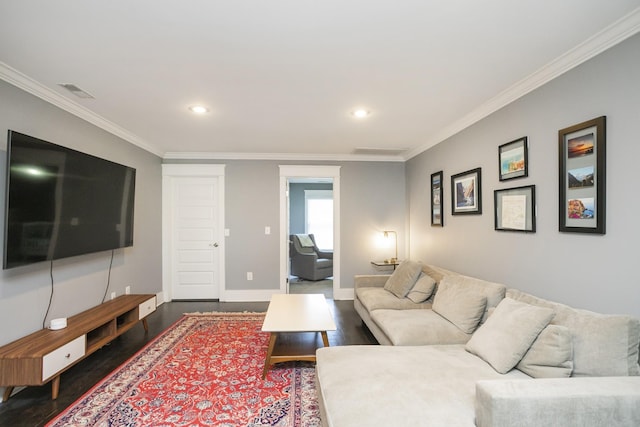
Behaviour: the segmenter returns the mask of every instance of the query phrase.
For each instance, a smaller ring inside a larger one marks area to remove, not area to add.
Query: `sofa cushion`
[[[442,279],[445,275],[456,274],[454,273],[440,268],[435,266],[429,265],[422,265],[422,272],[427,275],[431,276],[435,281],[437,286]]]
[[[468,351],[479,356],[500,373],[505,373],[512,369],[522,358],[539,334],[549,323],[554,315],[554,310],[522,303],[506,297],[496,308],[492,315],[486,321],[474,334],[465,347]]]
[[[464,351],[463,345],[405,346],[369,346],[355,345],[319,348],[317,352],[316,375],[320,405],[324,410],[323,425],[346,427],[385,427],[402,425],[411,426],[474,426],[475,414],[474,406],[476,382],[480,380],[518,378],[531,378],[516,369],[506,375],[500,375],[481,359]]]
[[[487,298],[473,287],[461,283],[455,276],[448,276],[443,278],[440,283],[438,291],[435,295],[432,310],[437,313],[454,324],[463,332],[469,334],[475,330],[479,323],[485,311]]]
[[[517,365],[516,368],[529,375],[536,378],[568,377],[571,375],[573,367],[573,355],[572,338],[569,329],[563,326],[549,324],[545,327]]]
[[[392,345],[405,345],[460,344],[466,343],[472,335],[463,332],[452,323],[431,310],[375,310],[369,314],[373,320],[389,339]]]
[[[442,280],[446,279],[447,281],[452,282],[454,281],[459,284],[471,287],[482,294],[486,296],[487,301],[485,313],[484,313],[480,323],[484,323],[484,322],[488,316],[488,310],[497,306],[504,297],[506,292],[506,286],[495,282],[491,282],[476,278],[453,273],[449,274],[445,274]],[[439,283],[435,291],[437,296],[439,285]]]
[[[640,368],[638,364],[638,358],[640,342],[640,320],[629,316],[619,315],[606,315],[592,312],[587,310],[575,309],[566,305],[542,299],[515,289],[509,289],[508,294],[511,298],[531,304],[551,308],[557,313],[551,324],[564,325],[571,331],[573,342],[573,362],[574,366],[572,376],[617,376],[640,375]]]
[[[400,298],[404,298],[409,292],[416,282],[422,270],[422,264],[416,261],[405,260],[396,268],[387,281],[383,288]]]
[[[640,377],[621,377],[593,378],[550,378],[533,380],[507,379],[498,381],[490,380],[479,380],[476,385],[476,427],[516,426],[521,427],[539,427],[543,426],[566,427],[621,427],[640,426]]]
[[[393,309],[397,310],[414,309],[422,309],[431,308],[432,304],[429,300],[422,303],[417,304],[407,298],[399,298],[382,288],[370,287],[365,287],[356,289],[356,297],[365,308],[369,312],[380,309]]]
[[[421,274],[421,275],[415,284],[411,289],[406,297],[415,303],[420,303],[425,301],[430,298],[436,286],[436,282],[432,276],[425,274]]]

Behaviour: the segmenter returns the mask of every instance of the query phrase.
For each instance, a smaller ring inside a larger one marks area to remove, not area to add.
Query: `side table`
[[[394,271],[400,263],[399,259],[393,262],[386,260],[382,261],[371,261],[371,264],[377,267],[383,267],[392,266]]]

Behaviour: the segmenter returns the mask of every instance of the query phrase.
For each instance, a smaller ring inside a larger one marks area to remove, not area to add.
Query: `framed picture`
[[[452,215],[475,214],[482,214],[481,181],[481,168],[477,168],[451,176],[451,197]]]
[[[535,185],[529,185],[510,189],[494,190],[494,206],[495,230],[505,231],[536,232],[536,213],[535,190]]]
[[[443,195],[443,187],[442,183],[443,179],[443,173],[444,172],[441,171],[431,174],[431,225],[443,227],[443,213],[442,209]]]
[[[605,234],[606,150],[606,117],[602,116],[564,129],[559,131],[559,231],[564,232],[571,232]]]
[[[528,175],[528,139],[526,136],[499,146],[499,180],[503,181],[516,178],[527,177]]]

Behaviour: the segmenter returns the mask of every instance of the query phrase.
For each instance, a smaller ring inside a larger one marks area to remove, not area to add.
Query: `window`
[[[305,223],[306,233],[314,235],[317,247],[324,250],[333,250],[333,194],[332,190],[305,190]]]

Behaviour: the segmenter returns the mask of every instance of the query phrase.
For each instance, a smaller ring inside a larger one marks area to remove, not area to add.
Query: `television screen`
[[[7,269],[42,261],[52,260],[124,247],[133,246],[133,225],[135,182],[135,169],[9,130],[7,156],[7,173],[5,203],[5,230],[3,268]]]

